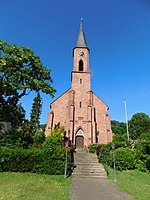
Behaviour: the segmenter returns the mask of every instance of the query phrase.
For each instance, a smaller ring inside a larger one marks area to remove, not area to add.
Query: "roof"
[[[76,44],[75,48],[76,47],[81,47],[88,48],[87,45],[85,36],[83,28],[82,21],[80,23],[80,27],[78,37]]]
[[[51,105],[60,98],[70,90],[72,89],[70,88],[67,90],[58,97],[52,102],[51,101],[50,107],[51,109]]]
[[[107,108],[109,111],[109,108],[107,104],[105,103],[104,103],[103,99],[102,101],[91,89],[91,92],[102,102],[103,102],[103,103]]]

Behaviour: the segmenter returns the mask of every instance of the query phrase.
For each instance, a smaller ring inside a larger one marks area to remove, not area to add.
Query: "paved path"
[[[130,196],[122,191],[112,184],[109,180],[100,178],[79,178],[73,177],[72,180],[71,186],[71,190],[70,197],[71,195],[71,200],[134,200]]]

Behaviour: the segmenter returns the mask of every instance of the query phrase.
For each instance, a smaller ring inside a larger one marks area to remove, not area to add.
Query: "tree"
[[[30,125],[28,121],[26,120],[20,128],[13,128],[8,131],[3,133],[4,134],[0,134],[0,146],[6,146],[12,148],[18,147],[27,148],[30,146],[32,146],[33,142],[33,138],[30,131]]]
[[[9,112],[9,116],[7,116],[10,120],[8,121],[12,121],[13,124],[17,124],[17,126],[21,126],[25,120],[25,115],[26,113],[24,109],[21,104],[17,104],[16,106],[12,107],[12,111],[11,116]]]
[[[18,106],[18,103],[21,98],[26,95],[33,91],[39,92],[41,91],[45,93],[50,95],[52,97],[54,96],[55,90],[51,85],[53,81],[50,75],[51,71],[44,66],[43,65],[39,57],[34,55],[34,52],[27,47],[19,47],[15,44],[10,45],[6,42],[0,40],[0,109],[0,115],[1,121],[10,121],[9,114],[10,110],[13,110],[14,115],[15,113],[15,109],[11,109]]]
[[[23,123],[25,119],[25,113],[26,113],[24,109],[21,104],[17,104],[13,103],[12,104],[8,104],[7,106],[6,103],[4,108],[3,106],[3,110],[1,107],[0,112],[0,121],[3,122],[11,122],[12,125],[17,126],[21,126]]]
[[[114,134],[124,135],[122,134],[126,133],[126,124],[124,122],[120,122],[115,120],[112,120],[111,123],[111,127]]]
[[[42,100],[39,92],[38,92],[36,97],[34,98],[32,106],[30,118],[30,122],[32,129],[37,129],[35,130],[39,129],[40,121],[39,121],[42,109]]]
[[[150,132],[150,119],[148,115],[144,113],[140,112],[142,113],[137,113],[134,115],[133,116],[129,122],[129,133],[131,138],[134,139],[140,138],[138,137],[143,133],[145,133]]]

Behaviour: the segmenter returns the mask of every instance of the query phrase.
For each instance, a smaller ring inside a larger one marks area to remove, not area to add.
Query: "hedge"
[[[52,152],[51,153],[49,149],[39,149],[35,148],[27,149],[17,148],[11,149],[7,147],[1,147],[0,150],[0,171],[2,172],[6,171],[17,172],[30,172],[44,174],[57,175],[61,175],[64,173],[65,157],[65,148],[60,148],[59,152],[56,153],[55,151]],[[70,173],[70,164],[68,167],[68,173]],[[68,157],[69,160],[68,163],[70,162],[70,158]]]
[[[115,150],[115,159],[116,169],[120,171],[125,170],[132,170],[137,169],[140,171],[146,172],[150,171],[150,156],[147,154],[143,154],[143,152],[139,150],[132,150],[128,148],[124,148],[122,147]],[[114,163],[113,154],[112,150],[110,148],[104,147],[106,148],[101,149],[99,158],[99,162],[106,164],[113,168]]]
[[[115,150],[115,155],[116,165],[116,169],[121,171],[122,170],[128,170],[126,169],[130,170],[135,168],[135,165],[136,163],[134,151],[130,150],[132,149],[124,148],[119,148]],[[111,161],[111,166],[112,168],[113,164]]]
[[[104,148],[110,148],[112,143],[107,143],[109,144],[91,144],[88,146],[89,152],[90,153],[95,153],[96,151],[97,146],[99,146],[100,150]]]

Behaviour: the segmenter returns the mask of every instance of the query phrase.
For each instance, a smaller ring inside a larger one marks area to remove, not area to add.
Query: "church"
[[[71,75],[71,87],[55,100],[50,105],[51,110],[48,114],[48,119],[46,128],[45,133],[47,137],[55,125],[59,123],[63,126],[66,132],[66,136],[70,139],[75,146],[76,149],[82,149],[86,148],[90,144],[94,143],[105,144],[112,141],[112,133],[111,126],[110,117],[108,113],[108,107],[91,89],[91,75],[89,65],[89,59],[90,49],[88,48],[83,28],[82,21],[80,23],[80,27],[77,40],[76,45],[73,50],[73,69]]]

